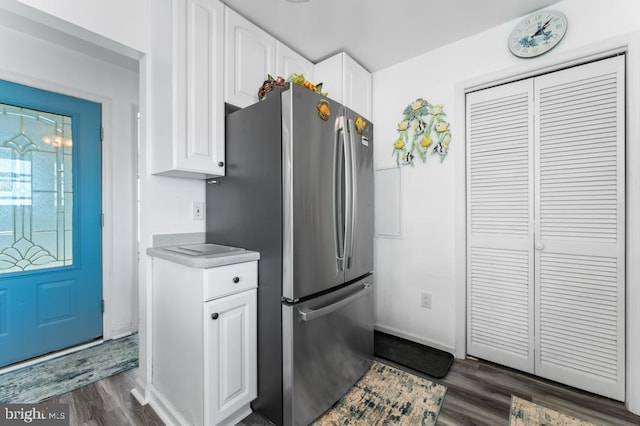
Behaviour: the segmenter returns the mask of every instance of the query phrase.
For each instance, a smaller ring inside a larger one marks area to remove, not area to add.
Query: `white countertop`
[[[151,256],[174,262],[183,265],[194,268],[210,268],[258,260],[260,259],[260,253],[254,251],[242,249],[223,253],[198,255],[191,255],[180,253],[170,249],[174,247],[154,247],[147,249],[147,254]]]

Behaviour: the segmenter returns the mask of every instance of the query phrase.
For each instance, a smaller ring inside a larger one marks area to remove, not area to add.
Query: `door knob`
[[[232,279],[233,283],[237,283],[236,284],[240,281],[240,278],[239,277],[235,277]]]
[[[224,165],[224,162],[220,161],[219,163],[218,161],[218,166],[221,167],[225,166]]]
[[[213,313],[211,316],[211,317],[213,320],[217,320],[219,318],[219,314],[217,313]]]
[[[538,250],[543,250],[544,248],[544,244],[542,243],[536,243],[535,245],[535,249]]]

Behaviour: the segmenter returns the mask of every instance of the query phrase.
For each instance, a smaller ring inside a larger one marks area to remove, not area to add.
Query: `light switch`
[[[204,220],[204,202],[193,202],[192,205],[192,219],[195,220]]]

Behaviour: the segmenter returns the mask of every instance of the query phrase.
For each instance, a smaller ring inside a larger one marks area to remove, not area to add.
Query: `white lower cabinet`
[[[257,397],[257,261],[226,265],[208,269],[192,268],[154,257],[153,273],[152,376],[151,398],[154,406],[166,423],[180,425],[220,425],[235,424],[251,412],[249,403]]]
[[[205,397],[208,402],[205,406],[205,424],[219,424],[243,408],[257,396],[257,372],[256,293],[255,289],[205,303],[204,314],[204,336],[205,340],[204,353]]]

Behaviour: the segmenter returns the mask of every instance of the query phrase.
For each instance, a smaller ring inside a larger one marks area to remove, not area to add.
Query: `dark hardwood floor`
[[[632,414],[626,410],[623,403],[615,401],[487,362],[469,359],[455,360],[448,374],[443,379],[436,379],[384,359],[376,358],[378,361],[445,385],[448,389],[438,421],[438,426],[462,425],[495,426],[505,426],[509,424],[510,399],[512,394],[552,409],[589,421],[598,425],[640,425],[640,417]],[[269,423],[255,413],[241,421],[241,426],[262,426]]]
[[[446,385],[448,389],[437,425],[480,425],[493,426],[508,425],[510,400],[512,394],[550,408],[602,425],[640,425],[640,416],[636,416],[627,411],[622,403],[483,361],[468,360],[456,360],[445,378],[435,379],[386,360],[378,359],[379,361]],[[100,425],[111,426],[140,425],[162,425],[163,423],[149,406],[142,406],[129,394],[135,383],[135,369],[102,380],[69,393],[47,400],[54,403],[66,403],[70,405],[71,425]],[[241,421],[242,426],[268,425],[269,423],[255,413]]]
[[[69,404],[70,426],[92,426],[96,425],[103,426],[156,425],[160,426],[164,424],[149,405],[141,406],[130,392],[135,386],[135,379],[136,369],[132,369],[88,385],[71,392],[45,400],[51,403]]]
[[[640,425],[640,417],[628,412],[622,403],[514,370],[484,361],[471,359],[455,360],[448,374],[443,379],[435,379],[386,360],[378,359],[379,361],[413,373],[439,383],[446,385],[448,389],[438,421],[438,425],[477,425],[496,426],[509,424],[509,413],[511,394],[543,406],[601,425]]]

